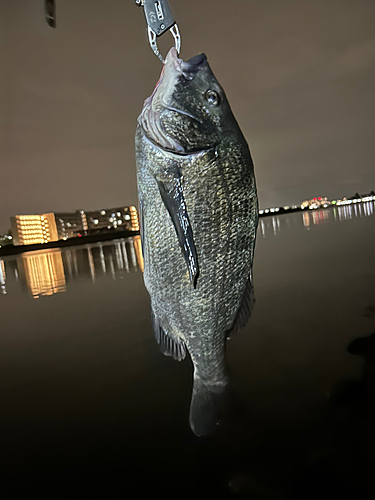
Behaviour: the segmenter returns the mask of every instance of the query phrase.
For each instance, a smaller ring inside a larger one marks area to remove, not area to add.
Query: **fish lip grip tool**
[[[157,44],[157,38],[169,30],[173,36],[177,53],[180,54],[181,44],[181,38],[179,30],[167,0],[135,0],[137,5],[144,8],[144,11],[148,28],[148,36],[150,47],[163,64],[164,63],[164,59],[159,50]]]

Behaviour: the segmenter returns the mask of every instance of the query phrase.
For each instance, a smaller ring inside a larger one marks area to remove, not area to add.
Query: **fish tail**
[[[215,431],[221,420],[222,416],[224,397],[226,391],[227,379],[213,382],[205,380],[195,374],[190,410],[190,426],[195,435],[199,437],[210,434]]]

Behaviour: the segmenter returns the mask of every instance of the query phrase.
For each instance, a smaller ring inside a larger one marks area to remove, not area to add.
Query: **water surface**
[[[1,351],[0,358],[1,412],[1,464],[5,492],[37,492],[50,498],[122,498],[135,486],[139,493],[175,493],[243,495],[252,498],[347,498],[370,498],[372,473],[374,465],[375,340],[359,341],[347,351],[352,341],[375,332],[375,255],[374,207],[372,203],[260,219],[254,266],[256,306],[247,327],[227,343],[227,358],[231,373],[233,403],[215,435],[197,439],[190,430],[188,419],[192,385],[192,367],[189,359],[179,363],[160,354],[151,329],[149,299],[142,280],[142,262],[139,237],[78,247],[32,252],[0,260]]]

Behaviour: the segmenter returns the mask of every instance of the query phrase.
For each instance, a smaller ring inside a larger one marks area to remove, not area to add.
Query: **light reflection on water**
[[[7,279],[14,279],[36,299],[67,291],[70,282],[89,277],[94,283],[98,277],[105,275],[110,276],[114,279],[132,271],[143,270],[143,261],[140,236],[133,237],[106,242],[101,242],[63,249],[54,249],[26,252],[17,256],[0,259],[0,293],[5,296],[8,292],[7,287]],[[351,205],[339,206],[320,210],[304,211],[290,215],[286,214],[260,218],[258,231],[262,237],[275,236],[292,226],[301,225],[308,231],[314,226],[318,226],[330,222],[342,222],[355,218],[368,217],[374,215],[375,209],[375,201]]]
[[[49,296],[57,293],[66,292],[70,282],[89,277],[94,283],[98,276],[109,275],[114,279],[132,271],[143,270],[143,260],[141,248],[140,235],[108,242],[101,242],[63,249],[51,249],[27,252],[14,257],[10,257],[0,260],[0,290],[3,295],[7,295],[7,280],[12,279],[18,283],[31,294],[33,298],[37,299],[43,296]]]
[[[312,226],[316,226],[324,224],[331,220],[340,222],[356,218],[373,216],[375,209],[375,201],[369,201],[369,202],[346,205],[317,210],[305,210],[300,212],[301,218],[300,220],[305,228],[309,230]],[[259,231],[262,237],[271,236],[276,236],[279,232],[288,228],[291,224],[295,224],[297,221],[296,217],[287,214],[279,216],[271,216],[259,218]]]

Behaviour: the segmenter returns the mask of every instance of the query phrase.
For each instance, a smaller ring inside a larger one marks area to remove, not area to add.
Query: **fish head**
[[[220,141],[223,135],[236,124],[224,91],[214,75],[209,65],[205,54],[199,54],[186,61],[178,58],[176,49],[172,48],[168,53],[160,78],[151,96],[145,100],[144,107],[139,120],[146,136],[153,142],[163,149],[179,154],[188,154],[214,148]]]

